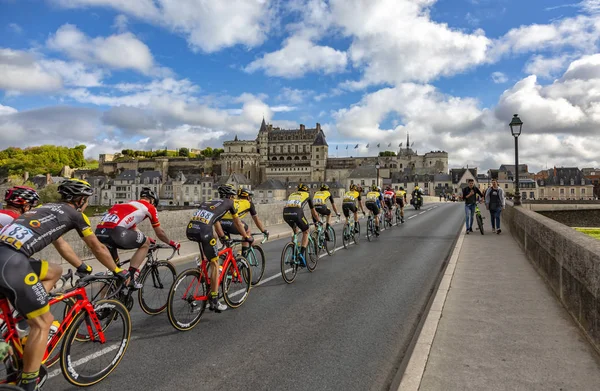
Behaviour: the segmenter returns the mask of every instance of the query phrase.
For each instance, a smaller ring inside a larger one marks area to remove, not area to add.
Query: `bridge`
[[[333,256],[322,256],[314,273],[303,270],[292,285],[285,284],[280,275],[280,255],[291,230],[274,219],[269,228],[273,238],[263,246],[268,260],[263,282],[251,290],[248,300],[239,308],[218,314],[206,313],[197,327],[186,333],[174,331],[165,314],[149,318],[135,305],[132,311],[132,340],[123,360],[115,372],[96,387],[100,389],[205,390],[536,390],[596,390],[600,384],[598,286],[600,279],[600,242],[525,207],[508,207],[503,213],[502,235],[488,233],[464,235],[464,204],[427,200],[422,210],[406,209],[406,223],[381,232],[381,236],[369,243],[363,235],[358,245],[338,249]],[[182,256],[175,260],[178,271],[191,267],[196,246],[184,242]],[[73,389],[63,379],[58,368],[50,368],[49,390]],[[340,247],[341,224],[335,225]]]

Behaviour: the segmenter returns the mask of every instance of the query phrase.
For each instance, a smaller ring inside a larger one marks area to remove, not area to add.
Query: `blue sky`
[[[451,166],[478,166],[485,169],[512,162],[512,141],[507,124],[513,112],[518,112],[526,125],[521,140],[522,159],[535,170],[549,165],[566,166],[600,166],[600,135],[600,55],[597,48],[600,35],[600,0],[567,3],[555,0],[281,0],[232,0],[228,2],[197,0],[0,0],[0,148],[48,143],[71,145],[86,143],[88,156],[129,148],[188,147],[216,146],[237,134],[244,139],[254,139],[263,116],[278,127],[295,128],[301,123],[312,126],[319,121],[325,130],[332,155],[336,155],[334,145],[361,144],[361,155],[378,153],[373,145],[404,142],[408,131],[419,152],[442,149],[449,152]]]

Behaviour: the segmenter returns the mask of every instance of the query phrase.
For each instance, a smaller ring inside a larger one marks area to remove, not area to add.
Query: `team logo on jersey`
[[[29,223],[30,226],[34,228],[38,228],[42,225],[41,224],[38,220],[31,220]]]
[[[38,281],[38,276],[34,273],[30,273],[26,275],[24,281],[27,285],[35,285]]]
[[[209,207],[211,208],[209,209],[214,210],[216,207],[214,205]]]

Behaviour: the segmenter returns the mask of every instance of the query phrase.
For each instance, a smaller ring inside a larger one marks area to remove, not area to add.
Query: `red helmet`
[[[5,201],[6,203],[16,207],[22,207],[28,205],[35,206],[39,200],[39,196],[37,192],[33,189],[28,187],[22,186],[17,186],[6,190],[5,196]]]

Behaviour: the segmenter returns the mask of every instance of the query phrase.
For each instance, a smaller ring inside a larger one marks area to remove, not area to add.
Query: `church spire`
[[[266,132],[267,130],[266,121],[265,123],[264,115],[263,117],[260,129],[259,131],[262,132]]]
[[[409,149],[410,145],[409,137],[409,133],[407,131],[407,139],[406,146],[407,150]]]

